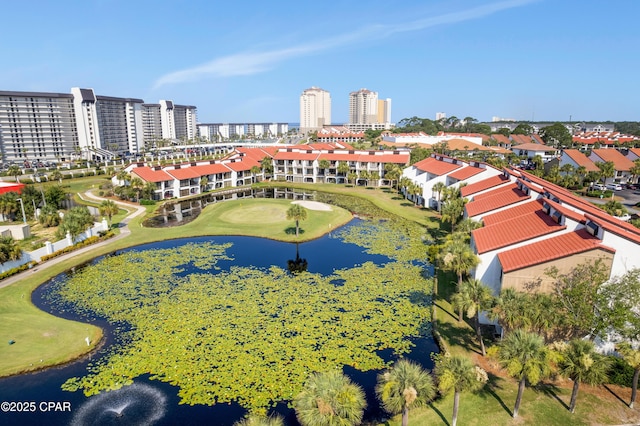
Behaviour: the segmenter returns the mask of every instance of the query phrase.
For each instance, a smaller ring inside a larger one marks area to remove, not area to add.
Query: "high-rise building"
[[[350,99],[349,106],[349,124],[370,124],[378,122],[378,93],[364,88],[349,94]]]
[[[11,162],[22,163],[36,161],[68,161],[77,150],[79,142],[74,110],[74,98],[72,94],[31,92],[0,91],[0,147],[3,163]]]
[[[391,123],[391,100],[392,99],[388,98],[383,100],[379,99],[378,104],[377,123]]]
[[[138,152],[142,146],[144,138],[144,132],[142,120],[142,99],[112,97],[106,96],[96,96],[93,89],[83,89],[75,87],[71,89],[74,100],[76,121],[78,125],[79,146],[87,158],[103,158],[113,156],[113,153]]]
[[[317,87],[312,87],[303,91],[300,98],[300,131],[304,133],[320,129],[325,125],[331,125],[331,98],[329,92]]]

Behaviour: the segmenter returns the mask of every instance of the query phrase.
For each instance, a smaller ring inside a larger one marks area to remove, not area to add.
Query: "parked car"
[[[593,190],[605,190],[605,186],[601,184],[595,184],[592,186]]]
[[[622,190],[622,185],[615,183],[611,183],[606,185],[606,189],[609,189],[617,191]]]

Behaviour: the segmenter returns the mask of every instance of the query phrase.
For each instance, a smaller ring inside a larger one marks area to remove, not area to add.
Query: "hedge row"
[[[51,254],[42,256],[40,261],[43,262],[52,258],[60,256],[67,253],[72,252],[81,248],[98,242],[104,240],[111,238],[116,234],[110,231],[105,233],[102,233],[98,236],[94,236],[90,237],[71,246],[66,247]]]

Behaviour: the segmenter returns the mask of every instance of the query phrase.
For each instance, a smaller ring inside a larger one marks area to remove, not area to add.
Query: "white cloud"
[[[355,31],[320,41],[277,50],[262,52],[247,51],[217,58],[204,64],[166,74],[156,80],[153,87],[155,89],[165,85],[199,80],[206,77],[226,77],[258,74],[272,69],[285,60],[297,57],[319,53],[333,48],[355,44],[362,41],[386,38],[397,33],[417,31],[440,25],[451,24],[481,18],[504,10],[522,6],[539,0],[509,0],[480,6],[446,14],[391,25],[383,24],[367,26]]]

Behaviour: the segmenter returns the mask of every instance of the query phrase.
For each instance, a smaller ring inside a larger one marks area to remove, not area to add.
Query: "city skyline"
[[[132,4],[119,0],[96,0],[80,4],[65,0],[54,3],[42,1],[5,4],[5,32],[21,36],[3,47],[5,63],[0,70],[1,90],[68,93],[70,87],[93,88],[97,94],[139,98],[151,103],[163,98],[198,107],[198,122],[298,122],[300,92],[314,85],[332,93],[332,124],[349,122],[349,93],[365,86],[393,100],[393,122],[413,116],[435,119],[436,111],[490,122],[492,115],[531,121],[639,121],[640,113],[635,101],[640,91],[635,76],[640,60],[635,54],[640,38],[634,28],[640,5],[632,0],[621,0],[608,9],[598,1],[564,2],[537,0],[403,2],[401,7],[376,0],[366,8],[351,1],[340,3],[340,14],[335,9],[317,10],[311,6],[249,1],[213,5],[200,0],[186,4],[137,2]],[[221,19],[239,10],[243,12],[238,19]]]

